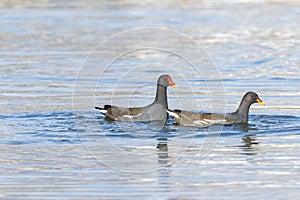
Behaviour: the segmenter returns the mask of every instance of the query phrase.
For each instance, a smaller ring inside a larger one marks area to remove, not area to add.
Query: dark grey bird
[[[158,79],[157,83],[157,87],[156,96],[153,102],[145,107],[135,107],[129,108],[121,107],[110,105],[106,105],[102,108],[98,107],[94,107],[102,113],[108,118],[115,121],[136,122],[162,121],[166,121],[168,115],[166,111],[168,109],[167,94],[167,87],[170,86],[176,87],[176,84],[174,83],[169,75],[161,75]]]
[[[173,117],[178,125],[191,126],[198,126],[202,127],[209,126],[213,124],[224,124],[228,125],[233,124],[248,124],[248,118],[250,106],[255,103],[259,103],[260,104],[265,105],[264,103],[255,92],[247,92],[242,99],[242,100],[238,108],[235,112],[226,114],[210,113],[206,113],[186,111],[178,110],[179,109],[173,110],[167,110],[167,111],[171,117]]]

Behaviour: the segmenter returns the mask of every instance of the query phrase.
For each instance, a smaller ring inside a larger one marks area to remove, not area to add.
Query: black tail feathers
[[[104,105],[104,108],[99,107],[95,107],[95,109],[102,110],[106,110],[112,107],[110,106],[112,105]]]

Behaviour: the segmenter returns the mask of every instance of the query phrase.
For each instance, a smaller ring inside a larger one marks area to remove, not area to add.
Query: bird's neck
[[[242,122],[246,123],[248,122],[248,118],[249,110],[251,105],[252,104],[247,101],[242,101],[239,106],[235,113],[236,113],[242,118]]]
[[[159,104],[166,108],[168,108],[167,97],[167,88],[161,85],[157,84],[157,88],[156,95],[154,102],[154,103]]]

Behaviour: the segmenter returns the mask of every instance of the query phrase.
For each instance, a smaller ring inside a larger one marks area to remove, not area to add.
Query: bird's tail
[[[104,114],[107,113],[107,109],[111,106],[107,105],[105,105],[104,108],[99,107],[95,107],[95,109],[96,109],[102,113]]]
[[[178,111],[181,111],[179,110],[174,110],[166,109],[166,111],[171,117],[176,118],[180,118],[179,113],[178,115]]]

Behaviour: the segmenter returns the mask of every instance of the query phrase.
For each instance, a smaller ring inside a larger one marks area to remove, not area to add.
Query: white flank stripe
[[[202,120],[197,120],[193,122],[194,124],[205,125],[219,124],[223,124],[227,121],[223,119],[221,120],[214,120],[204,119]]]
[[[132,116],[130,115],[126,115],[120,116],[126,118],[131,118],[129,119],[140,116],[141,115],[143,114],[141,112],[140,114]]]
[[[210,123],[205,122],[207,121],[201,120],[197,120],[193,122],[194,124],[203,125],[207,125]]]

